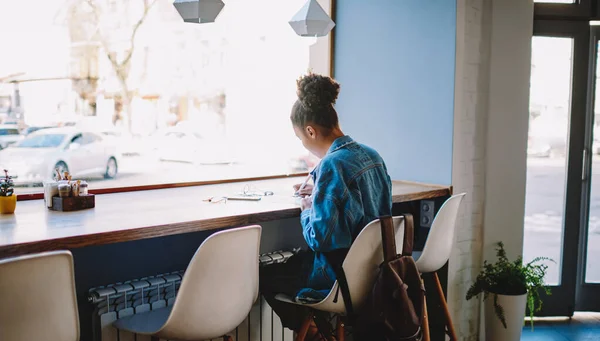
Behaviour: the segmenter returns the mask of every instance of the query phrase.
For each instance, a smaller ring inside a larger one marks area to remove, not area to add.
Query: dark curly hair
[[[339,123],[337,113],[334,107],[336,101],[340,90],[340,86],[336,81],[329,77],[312,73],[300,77],[297,81],[297,93],[298,99],[293,106],[290,118],[295,127],[303,128],[310,124],[317,125],[323,130],[325,134],[329,134],[333,129],[337,128]]]

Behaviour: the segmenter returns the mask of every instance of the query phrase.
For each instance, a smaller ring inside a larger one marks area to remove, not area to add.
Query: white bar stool
[[[258,295],[259,248],[261,232],[261,226],[251,226],[226,230],[215,233],[207,238],[200,246],[193,257],[183,277],[174,305],[122,318],[112,323],[116,328],[138,334],[150,335],[152,340],[165,339],[173,339],[186,341],[205,340],[222,337],[226,340],[232,340],[226,334],[236,328],[247,316]]]
[[[57,251],[36,254],[0,260],[0,316],[0,340],[21,341],[41,340],[48,341],[78,341],[80,336],[72,254],[68,251]]]
[[[379,267],[383,260],[383,255],[381,231],[381,224],[379,218],[365,226],[350,248],[342,265],[348,284],[353,310],[359,310],[366,300],[371,291],[379,271]],[[345,304],[341,292],[337,296],[339,285],[337,280],[326,298],[316,303],[298,303],[291,297],[281,294],[277,295],[276,299],[288,303],[305,306],[312,309],[332,313],[343,316],[347,315]],[[393,217],[393,223],[396,235],[396,245],[403,245],[404,233],[404,220],[403,216]],[[298,333],[296,340],[303,341],[313,318],[309,317],[304,322],[301,329]],[[344,341],[345,335],[344,326],[338,318],[337,331],[337,341]]]
[[[452,341],[458,340],[451,318],[443,291],[437,272],[441,268],[445,265],[449,258],[455,239],[456,222],[460,205],[466,194],[462,193],[453,196],[444,202],[433,221],[423,250],[420,256],[416,261],[420,273],[432,273],[437,288],[437,292],[445,315],[446,332]]]

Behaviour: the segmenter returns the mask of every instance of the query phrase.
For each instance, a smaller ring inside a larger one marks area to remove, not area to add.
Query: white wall
[[[455,239],[455,245],[449,264],[448,293],[447,299],[453,318],[454,325],[461,340],[478,340],[480,302],[477,300],[465,301],[466,292],[481,267],[481,253],[483,226],[483,213],[485,189],[485,152],[489,90],[489,57],[491,2],[483,0],[457,0],[456,64],[452,182],[455,193],[467,192],[459,214]]]
[[[493,244],[500,239],[504,242],[511,258],[521,254],[523,240],[527,134],[528,129],[529,86],[531,55],[531,40],[533,24],[533,0],[457,0],[457,23],[455,100],[452,181],[455,193],[467,192],[459,217],[456,236],[456,245],[451,256],[448,283],[448,302],[460,340],[478,340],[483,329],[480,325],[480,302],[476,300],[465,301],[466,292],[480,270],[483,259],[492,259],[494,255]]]
[[[524,220],[526,172],[526,155],[529,117],[529,93],[531,62],[531,45],[533,30],[533,2],[529,0],[504,0],[493,2],[490,71],[490,90],[486,153],[486,183],[484,231],[484,259],[495,259],[494,244],[498,241],[504,241],[510,259],[522,255]]]

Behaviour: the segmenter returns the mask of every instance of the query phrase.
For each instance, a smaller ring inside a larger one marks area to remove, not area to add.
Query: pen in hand
[[[294,196],[299,196],[301,191],[304,189],[312,177],[312,176],[310,173],[305,180],[300,186],[298,190],[294,193]]]

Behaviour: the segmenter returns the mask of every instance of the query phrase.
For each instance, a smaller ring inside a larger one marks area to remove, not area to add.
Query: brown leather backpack
[[[396,249],[393,222],[392,216],[380,217],[381,225],[384,260],[380,267],[380,271],[369,298],[357,317],[354,330],[355,340],[367,340],[371,341],[380,340],[390,341],[395,340],[422,340],[423,333],[421,328],[425,311],[425,292],[418,269],[412,255],[414,231],[413,217],[409,214],[404,215],[405,224],[402,254],[398,255]]]

